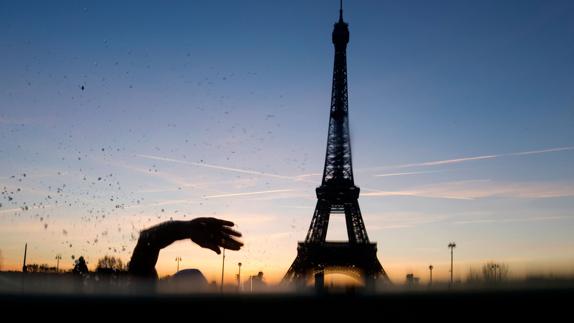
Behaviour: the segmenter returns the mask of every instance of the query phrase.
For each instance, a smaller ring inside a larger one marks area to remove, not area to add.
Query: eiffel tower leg
[[[348,237],[350,243],[368,243],[369,241],[365,226],[362,217],[359,205],[357,200],[344,204],[344,208],[347,228]]]
[[[297,256],[282,280],[282,283],[289,284],[293,283],[297,289],[304,288],[309,274],[312,270],[309,260],[309,256],[306,248],[300,244],[298,247],[298,252]]]
[[[311,224],[307,235],[305,241],[308,242],[325,242],[326,238],[328,227],[331,209],[331,204],[324,200],[320,199],[317,202],[315,210]]]

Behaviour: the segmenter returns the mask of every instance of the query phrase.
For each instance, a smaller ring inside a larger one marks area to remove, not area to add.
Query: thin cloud
[[[394,173],[390,173],[374,175],[376,177],[388,177],[401,176],[412,175],[425,174],[438,173],[443,171],[419,171],[417,172],[406,172]]]
[[[225,193],[223,191],[211,188],[205,187],[215,183],[211,182],[191,183],[182,179],[181,176],[171,174],[164,172],[152,172],[147,168],[130,165],[125,163],[111,162],[105,162],[108,164],[113,166],[120,167],[136,172],[155,177],[182,188],[194,188],[199,190],[210,191],[214,193]],[[146,193],[153,192],[170,191],[168,188],[150,188],[147,192],[145,188],[139,193]],[[171,190],[176,192],[176,189]]]
[[[222,198],[229,197],[248,196],[266,194],[280,193],[289,192],[295,191],[291,189],[281,189],[279,190],[269,190],[265,191],[247,192],[237,193],[223,194],[217,195],[205,196],[203,197],[207,199],[212,198]]]
[[[515,218],[490,219],[480,219],[472,220],[456,221],[452,223],[457,224],[470,224],[503,223],[524,222],[528,222],[551,221],[556,220],[573,219],[573,216],[537,216],[539,217]]]
[[[294,180],[298,179],[295,177],[281,175],[270,173],[261,172],[259,171],[242,169],[210,164],[192,162],[181,160],[156,156],[141,154],[136,154],[137,157],[154,160],[165,161],[194,166],[207,168],[227,171],[245,174],[253,175],[264,176],[283,179]]]
[[[21,208],[22,207],[6,209],[0,210],[0,214],[14,213],[25,212],[30,212],[30,210],[39,209],[43,209],[41,210],[57,207],[54,205],[43,205],[39,206],[38,205],[34,206],[28,206],[27,205],[28,209],[27,211]]]
[[[382,169],[392,169],[411,168],[416,167],[435,166],[455,164],[471,161],[494,159],[502,157],[519,156],[531,155],[548,153],[574,150],[574,146],[568,146],[566,147],[561,147],[538,150],[527,151],[511,153],[497,154],[466,157],[433,161],[414,163],[403,164],[397,165],[376,167],[359,169],[359,171],[366,171]]]
[[[450,216],[413,212],[390,212],[388,213],[378,214],[369,216],[369,223],[368,225],[369,231],[373,231],[393,229],[400,229],[414,227],[433,223],[446,221]]]
[[[19,212],[23,211],[22,208],[10,208],[12,209],[8,209],[0,210],[0,214],[8,213],[12,213]]]
[[[408,196],[430,198],[454,199],[463,200],[471,200],[483,198],[496,197],[535,199],[565,197],[574,197],[574,184],[570,183],[529,182],[497,182],[489,180],[471,180],[469,181],[446,182],[414,187],[406,190],[390,191],[372,191],[361,194],[362,196],[371,197]]]
[[[303,174],[295,176],[295,178],[303,180],[302,179],[302,178],[309,177],[321,176],[324,174],[322,173],[310,173],[308,174]]]
[[[200,202],[199,201],[191,199],[167,199],[169,200],[164,200],[157,202],[145,204],[136,204],[125,206],[124,209],[141,208],[155,207],[159,206],[172,205],[193,204],[197,204]]]
[[[551,152],[556,152],[563,151],[574,150],[574,146],[569,146],[571,147],[562,147],[546,149],[542,150],[538,150],[522,152],[512,153],[506,154],[507,157],[508,156],[519,156],[526,155],[539,154]],[[501,155],[501,156],[505,156],[506,155]]]

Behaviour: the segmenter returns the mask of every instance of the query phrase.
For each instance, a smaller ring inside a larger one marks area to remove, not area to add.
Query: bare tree
[[[32,273],[45,273],[56,272],[56,267],[51,267],[47,264],[27,264],[26,267],[26,271]]]
[[[108,270],[117,271],[122,271],[126,270],[126,266],[125,266],[120,258],[115,257],[107,255],[98,260],[96,271]]]
[[[470,284],[477,284],[481,282],[482,280],[481,276],[479,271],[471,268],[467,276],[467,278],[466,282]]]
[[[482,268],[482,272],[483,278],[486,283],[497,283],[507,279],[508,275],[508,267],[505,263],[489,262],[484,264]]]

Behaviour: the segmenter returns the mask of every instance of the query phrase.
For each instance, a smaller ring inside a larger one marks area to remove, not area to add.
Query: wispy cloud
[[[465,220],[452,222],[455,224],[471,224],[502,223],[525,222],[531,222],[548,221],[570,219],[574,219],[574,216],[560,215],[555,216],[537,216],[533,217],[513,218],[495,218],[483,219]]]
[[[561,147],[551,148],[540,150],[525,151],[521,152],[509,153],[486,155],[475,156],[465,157],[450,159],[431,161],[416,163],[412,163],[396,165],[376,167],[367,168],[359,169],[359,171],[370,171],[384,169],[395,169],[432,166],[437,166],[455,164],[472,161],[485,160],[494,159],[503,157],[518,156],[532,155],[574,150],[574,146],[568,146],[566,147]]]
[[[290,205],[277,205],[277,207],[282,208],[302,209],[312,210],[316,207],[314,206],[308,206]]]
[[[21,212],[26,212],[25,210],[20,207],[19,208],[15,208],[5,209],[0,210],[0,214],[7,214],[11,213],[13,214]],[[54,205],[47,205],[35,206],[31,205],[33,206],[28,206],[28,211],[36,209],[45,209],[57,207]]]
[[[8,209],[0,210],[0,214],[4,214],[11,213],[19,212],[23,211],[22,208],[10,208],[12,209]]]
[[[322,173],[309,173],[307,174],[303,174],[295,176],[295,178],[301,179],[301,180],[306,177],[312,177],[321,176],[324,174]]]
[[[247,192],[235,193],[225,194],[215,195],[205,196],[203,197],[207,199],[212,198],[222,198],[231,197],[248,196],[266,194],[280,193],[291,192],[295,190],[289,189],[280,189],[278,190],[257,191],[255,192]]]
[[[380,177],[387,177],[402,176],[411,175],[426,174],[444,172],[442,171],[419,171],[417,172],[407,172],[391,173],[381,174],[375,175],[373,176]]]
[[[447,220],[450,216],[413,212],[393,212],[391,213],[387,213],[372,215],[369,216],[369,221],[368,225],[369,231],[409,228],[432,223],[441,222]]]
[[[159,206],[174,205],[195,204],[198,204],[199,202],[198,200],[188,199],[167,199],[160,201],[151,203],[143,204],[136,204],[125,206],[124,209],[143,208],[155,207]]]
[[[210,191],[213,193],[226,193],[222,191],[207,186],[212,186],[213,182],[196,182],[192,183],[183,179],[181,175],[176,175],[161,171],[151,171],[147,168],[142,167],[121,162],[114,162],[106,161],[105,163],[116,167],[120,167],[135,172],[151,176],[162,180],[177,186],[177,188],[168,188],[164,187],[158,188],[154,187],[140,190],[137,192],[144,193],[154,193],[174,191],[179,190],[179,188],[194,188],[199,190]]]
[[[137,154],[136,156],[142,158],[153,160],[172,162],[182,164],[193,166],[227,171],[245,174],[263,176],[275,178],[286,179],[291,180],[295,180],[298,178],[291,176],[287,176],[251,170],[235,168],[223,166],[204,163],[188,162],[190,161],[181,160],[150,155],[141,154]]]
[[[466,200],[470,200],[482,198],[493,197],[524,198],[533,198],[537,199],[542,198],[569,197],[574,196],[574,183],[521,182],[499,182],[488,180],[471,180],[467,181],[446,182],[420,186],[405,190],[389,191],[372,191],[361,194],[362,196],[371,197],[406,196]]]

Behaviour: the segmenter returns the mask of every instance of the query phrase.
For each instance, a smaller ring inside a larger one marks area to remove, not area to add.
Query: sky
[[[299,1],[1,1],[0,11],[0,269],[21,269],[24,244],[28,242],[28,262],[55,264],[56,255],[62,255],[61,268],[71,269],[74,258],[84,255],[91,270],[106,253],[128,262],[140,230],[169,219],[185,220],[208,215],[234,221],[246,246],[239,252],[226,252],[226,281],[232,282],[241,261],[243,277],[263,271],[268,282],[278,282],[295,258],[297,242],[305,238],[316,202],[314,190],[320,184],[327,135],[333,63],[332,28],[338,17],[338,0]],[[434,264],[434,279],[447,279],[450,259],[448,243],[455,240],[455,279],[464,280],[468,271],[490,260],[506,263],[511,275],[574,274],[574,3],[570,1],[355,1],[346,1],[344,15],[351,31],[348,52],[349,112],[355,182],[362,190],[359,201],[370,240],[378,244],[377,256],[393,282],[402,282],[408,272],[427,280],[429,264]],[[185,240],[162,250],[157,266],[160,275],[174,274],[177,256],[183,258],[179,268],[199,268],[210,281],[219,281],[222,257]],[[344,218],[331,218],[328,240],[346,240]]]

